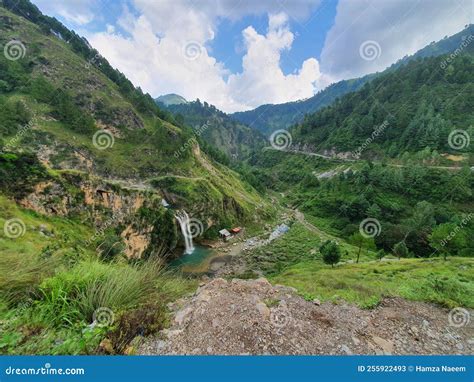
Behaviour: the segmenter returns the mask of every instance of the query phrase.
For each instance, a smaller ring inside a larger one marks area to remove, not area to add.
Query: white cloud
[[[129,0],[133,10],[126,9],[114,25],[104,25],[104,31],[99,33],[84,32],[91,44],[136,85],[155,96],[171,92],[180,94],[190,100],[198,98],[214,104],[225,111],[245,110],[266,103],[280,103],[308,97],[318,90],[336,80],[355,77],[382,70],[407,54],[411,54],[433,41],[457,32],[467,23],[472,12],[471,0],[339,0],[334,24],[328,32],[319,63],[315,58],[308,58],[291,74],[285,75],[281,69],[280,58],[282,53],[291,49],[295,36],[290,29],[289,20],[304,21],[319,5],[322,0],[208,0],[204,1],[176,0]],[[255,15],[269,15],[268,30],[259,34],[252,25],[242,31],[243,49],[236,54],[242,54],[242,73],[230,73],[223,62],[218,62],[209,49],[221,23],[234,21],[250,14]],[[44,12],[59,15],[74,24],[83,26],[100,16],[106,9],[100,0],[66,0],[60,1],[34,0]],[[376,59],[370,60],[361,59],[360,48],[365,41],[375,41]]]
[[[321,68],[324,73],[328,74],[335,80],[355,77],[382,70],[404,56],[412,54],[430,43],[441,39],[445,36],[456,33],[472,20],[472,0],[456,0],[452,1],[440,0],[419,1],[409,0],[388,0],[380,1],[358,0],[339,0],[335,22],[327,36],[321,56]],[[372,60],[363,59],[359,51],[360,45],[367,41],[374,41],[380,46],[379,57]]]
[[[242,32],[246,47],[242,73],[229,73],[224,65],[211,56],[206,46],[214,37],[216,19],[212,17],[211,12],[199,11],[178,1],[170,10],[167,2],[151,2],[143,0],[136,0],[136,6],[140,16],[136,17],[126,9],[117,24],[130,35],[125,36],[110,27],[104,32],[86,35],[91,44],[115,66],[125,73],[130,80],[152,95],[158,95],[171,92],[180,94],[189,100],[199,98],[215,105],[222,110],[229,112],[254,108],[264,103],[277,103],[295,100],[313,95],[315,88],[315,82],[320,76],[318,62],[313,58],[307,59],[297,73],[285,75],[280,68],[280,55],[282,51],[290,49],[295,35],[290,31],[287,14],[281,13],[269,16],[268,32],[264,35],[259,35],[251,25]],[[225,14],[222,6],[215,14]]]
[[[289,30],[287,16],[283,13],[269,16],[269,29],[265,36],[257,33],[253,27],[246,28],[243,33],[247,51],[243,59],[243,72],[229,76],[228,84],[232,95],[239,103],[253,106],[268,103],[281,103],[309,97],[314,94],[315,83],[320,77],[319,64],[315,58],[307,59],[297,73],[285,75],[280,68],[280,55],[283,50],[290,49],[295,35]]]

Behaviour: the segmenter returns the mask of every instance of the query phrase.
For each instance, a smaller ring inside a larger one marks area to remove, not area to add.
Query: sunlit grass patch
[[[324,301],[331,301],[335,302],[343,300],[365,307],[371,307],[377,304],[384,296],[399,296],[412,300],[433,302],[447,307],[462,306],[474,308],[474,259],[466,258],[453,258],[446,261],[436,258],[434,259],[408,259],[384,261],[380,262],[376,261],[357,264],[341,264],[332,269],[318,261],[308,261],[297,264],[272,277],[272,282],[287,285],[294,287],[302,294],[309,294]]]

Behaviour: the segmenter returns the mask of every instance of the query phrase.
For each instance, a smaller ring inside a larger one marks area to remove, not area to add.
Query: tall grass
[[[153,295],[157,293],[157,282],[162,272],[161,264],[150,260],[144,264],[134,266],[126,264],[106,264],[93,260],[88,260],[80,263],[66,272],[62,272],[44,281],[40,287],[42,298],[38,305],[40,313],[44,320],[55,326],[69,326],[79,321],[92,322],[94,312],[99,308],[107,308],[116,313],[132,308],[151,299]]]
[[[57,259],[49,258],[42,259],[35,255],[21,254],[23,255],[4,253],[0,257],[0,293],[3,301],[12,306],[17,304],[29,297],[31,297],[37,293],[39,285],[42,280],[53,273],[57,264]]]

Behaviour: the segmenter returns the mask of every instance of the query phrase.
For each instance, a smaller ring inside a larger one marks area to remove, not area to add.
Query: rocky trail
[[[449,310],[431,304],[407,301],[399,298],[387,298],[374,310],[363,310],[353,305],[344,304],[322,303],[318,301],[307,301],[300,297],[293,288],[282,286],[272,286],[266,279],[246,280],[235,279],[230,281],[220,278],[215,278],[202,283],[194,295],[176,302],[169,306],[173,313],[173,322],[170,328],[162,331],[156,336],[145,339],[138,349],[139,354],[474,354],[474,327],[472,322],[460,327],[449,321]]]

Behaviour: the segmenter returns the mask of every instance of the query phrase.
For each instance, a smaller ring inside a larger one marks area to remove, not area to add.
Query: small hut
[[[220,237],[225,241],[229,240],[231,238],[231,234],[230,233],[227,229],[221,229],[219,232]]]

